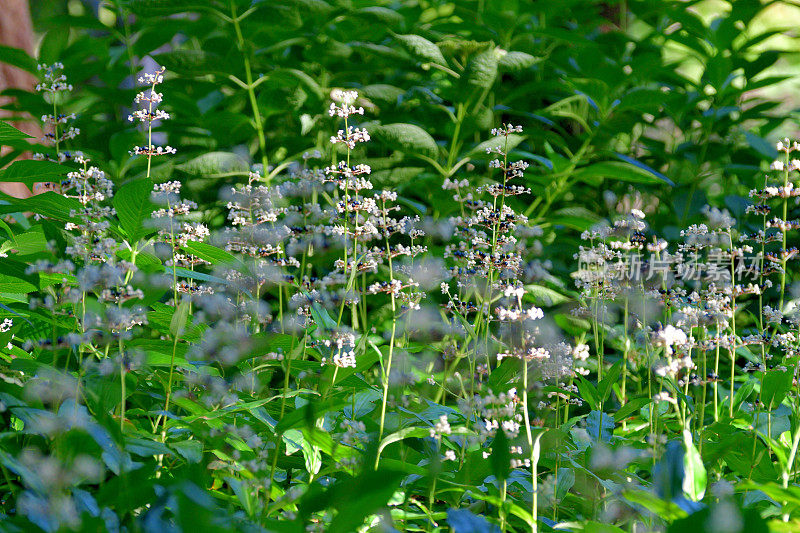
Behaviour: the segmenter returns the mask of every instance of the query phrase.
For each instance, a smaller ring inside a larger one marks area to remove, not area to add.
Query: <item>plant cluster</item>
[[[111,2],[98,20],[74,15],[47,20],[41,63],[0,48],[0,60],[40,73],[37,95],[18,92],[9,110],[42,118],[44,137],[39,142],[1,121],[2,181],[22,182],[46,191],[28,199],[2,197],[0,228],[0,530],[253,531],[759,531],[796,527],[800,511],[797,454],[800,443],[800,320],[795,285],[799,144],[787,138],[772,145],[762,139],[782,122],[768,114],[777,105],[749,92],[781,80],[758,77],[778,56],[753,54],[772,32],[751,36],[745,23],[766,8],[758,1],[738,1],[712,24],[682,2],[625,2],[618,20],[515,1],[485,2],[175,1]],[[61,23],[93,26],[94,56],[83,33],[58,32]],[[705,70],[698,78],[678,73],[698,57]],[[15,158],[33,146],[33,160]],[[356,70],[361,58],[375,68]]]

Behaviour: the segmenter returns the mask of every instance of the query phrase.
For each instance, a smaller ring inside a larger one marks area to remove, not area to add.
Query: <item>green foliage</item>
[[[621,288],[608,279],[583,283],[575,255],[602,244],[613,259],[650,244],[653,262],[677,257],[658,248],[659,237],[675,240],[691,225],[709,223],[708,240],[727,254],[739,239],[767,229],[771,216],[796,217],[794,202],[776,203],[768,217],[746,215],[772,159],[787,157],[772,141],[788,127],[777,93],[788,79],[774,40],[785,32],[762,26],[784,2],[738,0],[716,10],[694,0],[577,1],[114,0],[31,3],[41,40],[37,57],[0,45],[0,62],[41,76],[36,64],[60,62],[75,92],[7,89],[9,120],[64,114],[43,141],[0,121],[0,182],[56,189],[27,198],[0,197],[0,530],[253,531],[757,531],[796,525],[800,515],[796,468],[800,429],[796,385],[796,324],[767,322],[763,305],[779,298],[780,312],[796,310],[794,253],[792,236],[774,232],[764,247],[781,282],[752,288],[730,288],[716,301],[707,280],[688,287],[675,279]],[[373,143],[340,143],[342,89],[356,91],[346,125],[367,130]],[[155,107],[137,77],[166,67]],[[726,232],[707,221],[710,207],[727,208],[739,224]],[[369,182],[376,197],[336,174],[340,160]],[[140,89],[142,111],[164,110],[170,117],[125,120]],[[620,235],[596,229],[606,223],[625,229],[640,211],[648,226]],[[666,325],[676,324],[693,338],[680,348],[664,339]],[[109,182],[85,195],[94,164]],[[148,157],[148,146],[168,143],[178,154]],[[507,165],[518,159],[531,165],[511,178]],[[688,238],[683,252],[706,250]],[[72,139],[66,123],[82,131]]]

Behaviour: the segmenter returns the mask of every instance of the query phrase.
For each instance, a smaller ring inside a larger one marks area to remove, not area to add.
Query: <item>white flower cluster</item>
[[[449,435],[452,431],[451,427],[449,423],[447,415],[440,415],[438,422],[429,430],[431,438],[440,438],[444,435]]]
[[[356,108],[353,104],[357,101],[358,95],[357,91],[347,91],[339,89],[335,89],[331,91],[331,98],[333,101],[330,106],[329,111],[329,116],[337,116],[341,118],[346,118],[353,114],[363,115],[364,111],[363,107]]]
[[[163,75],[166,69],[162,67],[162,68],[153,73],[146,73],[139,77],[138,80],[139,83],[154,86],[163,83]]]
[[[43,92],[56,93],[62,91],[73,91],[73,86],[67,83],[67,77],[59,71],[64,70],[64,66],[61,62],[56,62],[51,65],[40,64],[36,67],[38,71],[43,72],[42,79],[42,83],[37,84],[36,89],[37,92]]]
[[[151,145],[149,146],[135,146],[133,150],[129,151],[129,155],[139,155],[158,156],[162,155],[175,154],[177,150],[169,145],[164,147]]]
[[[165,120],[171,118],[168,112],[158,109],[151,111],[144,109],[140,109],[128,116],[128,121],[133,122],[137,120],[142,123],[147,124],[157,120],[163,119]]]
[[[537,320],[543,318],[544,315],[542,309],[535,307],[531,307],[527,309],[517,308],[511,308],[497,307],[495,311],[497,312],[498,320],[511,322],[515,321],[532,320]]]
[[[370,141],[370,134],[364,129],[348,126],[347,131],[341,130],[338,131],[336,136],[331,136],[330,140],[332,144],[343,144],[350,149],[354,149],[357,143],[362,143]]]
[[[345,368],[349,367],[356,368],[355,347],[356,343],[354,334],[346,333],[334,333],[332,339],[326,339],[321,342],[327,347],[332,349],[332,362],[335,366]],[[328,363],[328,357],[323,357],[321,361],[323,365]]]
[[[491,134],[499,137],[506,136],[512,133],[522,133],[524,128],[520,125],[515,126],[511,124],[504,124],[499,128],[494,128],[491,130]]]
[[[685,345],[688,341],[686,333],[680,329],[668,324],[667,326],[658,332],[656,339],[658,343],[666,348],[666,353],[670,356],[673,352],[673,346],[677,346],[677,347]]]

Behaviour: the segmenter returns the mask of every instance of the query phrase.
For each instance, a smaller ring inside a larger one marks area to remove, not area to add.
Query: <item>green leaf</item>
[[[183,333],[188,319],[189,311],[189,304],[186,300],[179,304],[172,317],[170,324],[170,332],[173,336],[173,338],[177,338]]]
[[[737,389],[733,395],[733,404],[734,412],[736,412],[740,406],[749,396],[753,391],[758,381],[754,379],[749,379],[744,383]]]
[[[17,235],[14,239],[13,247],[19,255],[25,255],[32,254],[44,251],[47,249],[47,240],[40,226],[36,226],[33,230]]]
[[[69,221],[73,219],[72,212],[78,210],[83,206],[76,200],[67,198],[62,195],[51,191],[22,199],[13,197],[0,193],[0,200],[6,201],[9,205],[0,205],[0,214],[11,213],[22,211],[30,211],[47,217],[64,221]]]
[[[586,418],[586,429],[589,435],[593,440],[597,441],[601,440],[606,442],[610,441],[615,425],[615,421],[613,416],[603,413],[597,410],[592,410]]]
[[[202,442],[192,439],[191,440],[187,440],[171,443],[171,446],[186,460],[191,463],[198,463],[202,460],[203,448]]]
[[[695,501],[700,501],[704,496],[707,484],[707,474],[701,457],[697,449],[692,442],[692,434],[687,430],[683,430],[683,438],[685,450],[684,459],[684,469],[683,490],[689,498]]]
[[[550,306],[557,305],[570,301],[571,298],[551,288],[540,285],[525,285],[526,296],[531,296],[536,305]]]
[[[0,45],[0,62],[6,63],[32,73],[37,73],[37,63],[28,53],[21,49],[3,45]]]
[[[518,72],[529,68],[543,59],[524,52],[514,51],[499,55],[498,66],[503,70],[514,72]]]
[[[286,454],[290,455],[299,450],[302,451],[307,472],[315,476],[319,471],[322,465],[322,461],[319,447],[314,445],[307,440],[301,430],[295,429],[289,429],[281,436],[286,445]]]
[[[650,403],[652,399],[648,398],[635,398],[630,400],[615,413],[614,417],[617,422],[620,422],[626,418]]]
[[[574,175],[577,179],[590,182],[597,179],[610,179],[634,183],[651,184],[667,183],[671,185],[675,185],[671,181],[663,177],[638,166],[626,162],[607,161],[594,163],[576,170]]]
[[[770,370],[763,376],[761,391],[761,401],[769,409],[776,407],[782,403],[792,384],[792,373],[788,371],[774,370]]]
[[[7,123],[0,120],[0,143],[4,143],[10,141],[14,141],[23,140],[29,138],[33,137],[21,131]]]
[[[401,123],[393,123],[395,124],[381,125],[371,127],[369,131],[371,136],[389,148],[401,151],[408,155],[413,156],[418,154],[435,159],[438,155],[438,146],[432,136],[426,131],[420,127],[413,124]]]
[[[377,452],[377,458],[379,459],[381,454],[386,447],[393,443],[398,442],[407,438],[422,438],[430,436],[430,428],[424,427],[407,427],[389,435],[383,438],[380,443]],[[452,434],[456,435],[467,434],[471,433],[465,428],[461,427],[452,429]]]
[[[213,264],[231,264],[239,262],[236,257],[228,252],[217,247],[203,242],[190,241],[182,248],[187,252]]]
[[[469,62],[466,69],[465,76],[466,84],[471,87],[482,89],[489,89],[494,83],[497,77],[498,69],[498,60],[496,51],[493,49],[489,49],[475,55]]]
[[[383,25],[387,27],[398,26],[404,22],[404,17],[395,9],[391,9],[387,7],[375,6],[370,6],[358,10],[355,13],[366,17],[364,18],[371,18]]]
[[[582,377],[577,380],[577,385],[582,398],[589,404],[589,406],[593,411],[599,408],[599,404],[600,404],[597,390],[591,382]]]
[[[622,492],[622,496],[629,501],[642,506],[646,509],[665,520],[670,521],[684,517],[688,514],[675,503],[664,499],[652,493],[642,490],[634,489]]]
[[[358,530],[366,518],[385,506],[399,486],[404,474],[394,471],[382,470],[374,471],[369,469],[356,478],[348,479],[335,484],[329,491],[318,498],[318,502],[337,511],[336,516],[326,530],[330,533],[351,533]],[[303,512],[304,507],[300,506],[300,515],[309,516]]]
[[[62,177],[72,170],[70,168],[50,161],[20,160],[14,162],[0,173],[0,181],[5,182],[19,182],[23,183],[30,188],[34,183],[45,182],[60,182]]]
[[[779,520],[774,520],[768,523],[766,519],[761,517],[761,512],[757,507],[742,508],[733,501],[723,501],[712,506],[701,509],[684,518],[673,521],[667,528],[666,533],[716,533],[723,530],[719,525],[719,518],[724,513],[725,519],[736,526],[733,530],[745,533],[768,533],[772,531],[788,531],[795,530],[797,526],[790,526],[795,522],[790,522],[785,529],[781,528],[772,529],[769,524],[775,524]],[[756,486],[755,491],[759,490],[761,486]]]
[[[189,0],[127,0],[125,3],[126,9],[135,14],[145,16],[163,16],[186,12],[207,10],[213,8],[213,3],[207,1]]]
[[[140,179],[125,184],[118,190],[113,198],[113,202],[120,224],[127,235],[131,243],[135,243],[148,232],[144,226],[144,221],[149,218],[155,207],[150,200],[150,196],[153,189],[152,179]]]
[[[403,35],[399,34],[395,36],[410,53],[423,61],[435,63],[444,66],[448,65],[441,51],[437,45],[421,36],[412,34]]]
[[[402,89],[391,85],[383,84],[374,84],[366,86],[361,89],[361,94],[371,100],[380,102],[391,103],[396,103],[406,92]]]
[[[612,389],[611,388],[614,383],[616,383],[621,373],[624,362],[624,360],[618,360],[607,372],[603,379],[598,385],[598,391],[599,399],[601,403],[606,401]]]
[[[511,462],[511,456],[508,439],[503,429],[498,429],[492,444],[492,452],[490,458],[490,462],[492,473],[500,480],[504,480],[508,479],[511,469],[510,460]]]

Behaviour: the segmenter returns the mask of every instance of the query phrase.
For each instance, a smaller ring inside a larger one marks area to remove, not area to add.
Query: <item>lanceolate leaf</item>
[[[575,177],[581,180],[601,180],[606,179],[626,182],[646,184],[653,184],[666,183],[670,185],[674,185],[670,180],[661,175],[627,162],[606,161],[595,163],[579,169],[574,172]]]
[[[6,142],[11,141],[17,141],[26,139],[32,137],[16,128],[5,122],[0,121],[0,145]]]
[[[683,436],[685,452],[684,459],[684,474],[683,489],[689,498],[695,501],[701,501],[705,493],[707,482],[707,474],[701,457],[692,441],[692,436],[689,431],[683,430]]]

